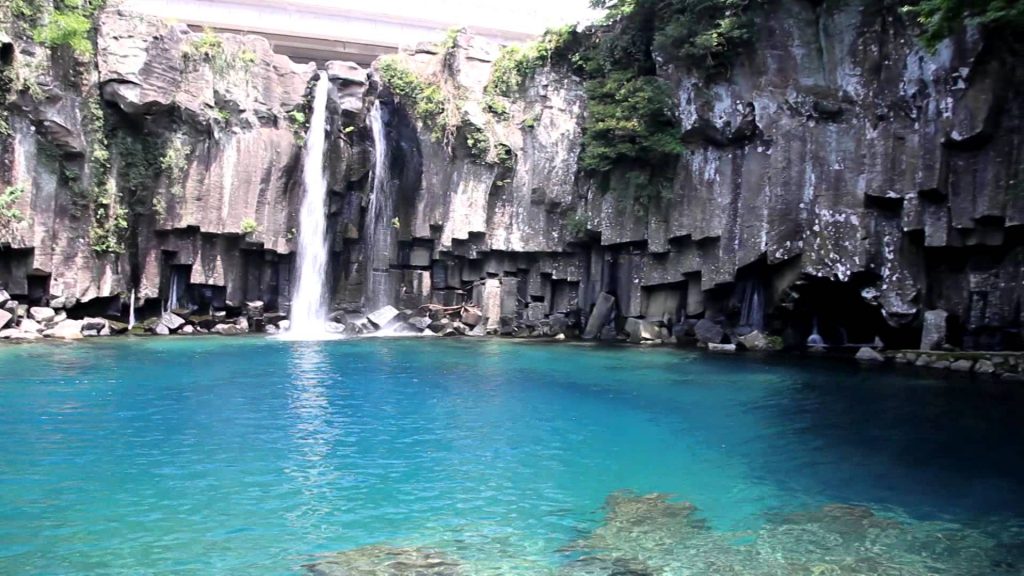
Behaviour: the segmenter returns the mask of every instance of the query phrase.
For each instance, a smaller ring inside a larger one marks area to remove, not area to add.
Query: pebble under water
[[[944,380],[801,358],[722,358],[693,351],[466,339],[378,339],[304,343],[255,338],[138,338],[68,345],[48,344],[0,347],[0,574],[69,574],[582,575],[1024,575],[1024,387],[980,380]]]

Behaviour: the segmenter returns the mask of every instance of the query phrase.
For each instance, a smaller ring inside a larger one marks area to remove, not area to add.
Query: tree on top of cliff
[[[1024,34],[1024,2],[1016,0],[911,0],[905,3],[904,11],[916,20],[923,28],[922,39],[928,47],[934,47],[945,39],[958,31],[965,23],[983,26],[991,30],[1004,33],[1009,36]]]

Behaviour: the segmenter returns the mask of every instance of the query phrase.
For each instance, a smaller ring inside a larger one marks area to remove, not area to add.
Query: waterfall
[[[178,275],[172,266],[170,270],[170,285],[168,301],[164,312],[171,312],[179,307],[178,302]]]
[[[130,296],[128,326],[129,331],[134,327],[135,323],[135,290],[132,290]]]
[[[325,72],[321,71],[316,84],[313,112],[305,142],[303,163],[304,195],[301,207],[299,225],[299,240],[296,257],[297,261],[297,277],[291,303],[289,337],[299,339],[320,339],[326,336],[326,312],[324,286],[327,280],[328,241],[326,231],[326,180],[324,170],[324,155],[326,136],[326,105],[330,84]]]
[[[753,279],[742,283],[740,292],[741,300],[740,304],[741,308],[740,319],[739,325],[741,326],[760,331],[764,329],[764,285],[756,279]]]
[[[390,175],[389,171],[390,153],[386,136],[385,115],[379,101],[374,104],[369,120],[374,142],[374,170],[371,195],[368,203],[363,235],[366,277],[364,296],[364,305],[369,313],[389,303],[390,286],[388,268],[390,263],[393,229],[393,216],[394,212],[390,190]]]
[[[818,331],[818,322],[817,317],[813,317],[813,321],[812,334],[808,338],[806,342],[807,346],[813,349],[824,349],[825,343]]]

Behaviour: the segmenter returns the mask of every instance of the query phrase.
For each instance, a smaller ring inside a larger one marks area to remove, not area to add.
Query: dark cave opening
[[[784,339],[788,347],[805,347],[813,333],[818,335],[827,347],[849,347],[873,346],[877,339],[888,349],[916,348],[920,341],[920,327],[916,324],[895,327],[886,321],[882,308],[873,298],[873,291],[878,279],[877,275],[865,272],[853,274],[846,282],[814,277],[805,277],[792,287],[790,300],[779,307],[773,321],[784,327]]]

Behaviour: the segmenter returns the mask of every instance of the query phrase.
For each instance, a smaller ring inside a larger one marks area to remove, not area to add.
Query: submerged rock
[[[571,562],[560,569],[558,573],[561,576],[658,576],[660,573],[644,563],[635,559],[617,558],[609,558],[597,556],[587,556]]]
[[[708,529],[705,521],[696,517],[696,506],[686,502],[671,502],[668,494],[654,493],[640,496],[632,491],[621,491],[609,495],[605,503],[605,517],[603,523],[589,535],[570,546],[567,550],[583,550],[605,558],[643,558],[671,554],[685,546],[696,534],[705,533]]]
[[[325,556],[316,562],[304,566],[310,575],[317,576],[466,576],[461,564],[436,551],[424,548],[396,548],[385,546],[369,546]]]

